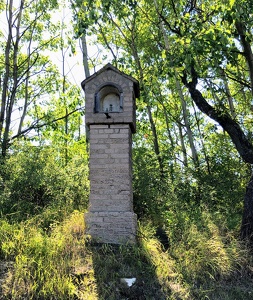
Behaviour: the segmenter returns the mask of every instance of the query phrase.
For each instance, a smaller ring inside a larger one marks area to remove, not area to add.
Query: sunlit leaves
[[[60,15],[63,13],[57,9],[64,7],[57,1],[37,0],[31,2],[23,7],[19,7],[19,3],[14,1],[16,6],[6,10],[7,17],[6,22],[12,18],[12,26],[6,27],[1,38],[1,42],[2,52],[7,53],[9,61],[7,65],[1,65],[1,80],[6,72],[8,89],[2,99],[7,97],[6,102],[10,106],[5,109],[3,103],[1,111],[7,114],[3,118],[10,118],[14,125],[11,124],[12,131],[9,131],[8,126],[3,126],[3,130],[10,132],[5,135],[9,142],[18,136],[29,135],[31,138],[36,132],[41,139],[41,133],[49,131],[54,127],[65,132],[64,126],[60,126],[56,123],[59,119],[59,124],[64,121],[64,115],[76,112],[75,118],[69,117],[68,122],[68,134],[73,137],[81,125],[80,115],[77,112],[80,106],[80,88],[72,87],[67,82],[66,77],[63,85],[63,77],[67,75],[59,73],[59,58],[53,53],[61,50],[67,52],[64,47],[68,48],[70,44],[74,53],[73,33],[69,22],[68,27],[69,32],[63,36],[61,30],[66,29],[61,27],[62,21]],[[8,45],[5,43],[8,36],[13,42]],[[17,16],[21,16],[19,22]],[[53,135],[49,136],[48,142]],[[66,37],[68,34],[72,36]]]
[[[96,45],[102,44],[108,51],[103,51],[97,61],[102,62],[105,57],[113,62],[117,67],[139,79],[141,83],[141,98],[137,100],[139,126],[135,145],[143,146],[149,154],[153,152],[152,139],[152,134],[148,118],[147,105],[150,106],[157,132],[161,151],[161,155],[167,170],[182,168],[182,142],[185,142],[187,161],[191,161],[191,154],[178,89],[176,85],[176,80],[180,81],[182,76],[187,72],[190,80],[191,65],[195,64],[199,79],[199,87],[209,102],[222,112],[229,112],[228,97],[228,92],[225,87],[226,79],[237,117],[243,123],[244,116],[248,115],[250,94],[248,87],[241,84],[249,82],[245,64],[237,38],[234,23],[238,16],[245,17],[249,29],[251,25],[249,5],[244,1],[237,2],[229,0],[223,2],[217,1],[142,1],[135,2],[127,1],[85,1],[71,2],[77,11],[76,18],[77,22],[76,35],[79,36],[84,33],[95,35]],[[214,166],[217,161],[229,165],[228,158],[232,147],[226,135],[224,139],[222,134],[215,135],[222,129],[211,123],[200,113],[193,104],[185,88],[181,87],[186,104],[190,126],[193,132],[193,136],[200,159],[200,168],[206,170],[206,166],[209,162],[211,172],[216,172]],[[245,127],[249,128],[250,118],[246,118]],[[247,38],[251,39],[251,32],[247,30]],[[211,143],[216,135],[217,142]],[[225,73],[225,77],[221,73],[221,68]],[[234,158],[237,152],[233,152]]]

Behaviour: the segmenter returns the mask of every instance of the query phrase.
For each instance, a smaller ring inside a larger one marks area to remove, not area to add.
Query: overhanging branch
[[[39,129],[46,126],[49,126],[75,113],[76,112],[81,110],[85,108],[83,107],[76,109],[72,111],[65,115],[55,119],[48,122],[45,122],[41,124],[38,123],[43,119],[36,120],[32,125],[27,128],[23,130],[19,133],[15,135],[8,139],[8,143],[12,142],[13,140],[22,136],[23,136],[28,133],[32,130],[34,130]]]
[[[183,77],[181,77],[183,83],[187,87],[194,102],[201,111],[215,121],[228,133],[238,152],[244,161],[248,163],[253,164],[253,146],[252,144],[244,133],[242,129],[238,123],[225,111],[220,111],[215,108],[209,104],[203,96],[201,92],[196,88],[197,84],[197,73],[192,65],[191,71],[192,81],[188,83],[186,71]]]

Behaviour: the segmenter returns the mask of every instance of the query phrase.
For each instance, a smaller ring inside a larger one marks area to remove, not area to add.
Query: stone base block
[[[136,243],[137,219],[136,213],[130,212],[89,212],[85,214],[86,233],[89,234],[94,242],[103,243],[121,244],[132,243]]]

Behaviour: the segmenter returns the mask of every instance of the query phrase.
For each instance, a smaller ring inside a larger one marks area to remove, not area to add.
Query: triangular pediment
[[[137,80],[131,76],[126,74],[118,69],[111,64],[109,63],[102,68],[87,78],[83,81],[82,81],[81,85],[84,91],[85,89],[85,85],[89,82],[93,80],[99,75],[104,72],[111,70],[119,75],[124,77],[133,82],[136,98],[139,98],[139,84],[138,80]]]

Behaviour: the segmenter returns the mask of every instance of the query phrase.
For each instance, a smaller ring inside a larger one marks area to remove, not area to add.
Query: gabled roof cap
[[[84,91],[86,83],[93,79],[100,74],[105,71],[110,70],[111,70],[128,79],[133,82],[134,86],[134,89],[136,98],[139,98],[140,94],[139,88],[139,84],[138,80],[137,80],[131,76],[126,74],[115,67],[109,63],[89,77],[82,81],[81,85]]]

